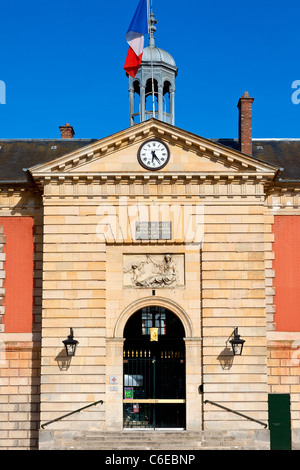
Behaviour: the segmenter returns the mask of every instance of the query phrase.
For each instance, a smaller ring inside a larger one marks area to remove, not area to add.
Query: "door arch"
[[[124,328],[123,381],[123,427],[128,428],[185,428],[185,416],[186,412],[185,405],[185,330],[180,318],[170,310],[159,305],[149,305],[141,308],[128,318]]]
[[[124,330],[127,322],[132,315],[136,312],[144,307],[146,307],[154,305],[153,299],[152,295],[135,301],[126,307],[122,312],[116,322],[113,332],[113,338],[123,338],[124,334]],[[173,300],[160,297],[156,296],[155,299],[155,305],[158,306],[163,307],[173,312],[181,321],[184,327],[185,333],[185,338],[193,338],[194,336],[193,329],[191,321],[186,313],[181,306],[174,302]]]

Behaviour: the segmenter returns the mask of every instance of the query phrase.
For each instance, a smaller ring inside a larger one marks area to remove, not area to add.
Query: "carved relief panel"
[[[185,283],[184,256],[183,254],[154,254],[132,255],[124,255],[123,262],[123,279],[124,287],[145,288],[167,288],[184,287]]]

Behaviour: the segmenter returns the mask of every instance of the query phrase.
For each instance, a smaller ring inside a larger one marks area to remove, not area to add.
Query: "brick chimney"
[[[252,155],[252,104],[255,98],[250,98],[247,90],[241,98],[240,98],[237,106],[239,109],[239,147],[240,151],[248,155]]]
[[[64,126],[60,126],[61,136],[62,139],[71,139],[74,137],[75,133],[73,127],[68,123],[67,122]]]

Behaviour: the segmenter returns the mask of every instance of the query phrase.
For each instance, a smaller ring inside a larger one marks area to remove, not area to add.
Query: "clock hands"
[[[154,159],[160,164],[161,163],[156,154],[155,151],[151,151],[152,155],[152,161],[153,163]]]

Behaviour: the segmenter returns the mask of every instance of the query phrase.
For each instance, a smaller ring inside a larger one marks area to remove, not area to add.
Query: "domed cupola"
[[[129,112],[130,126],[145,121],[154,117],[159,120],[175,125],[175,79],[178,70],[174,59],[168,52],[155,46],[155,41],[154,34],[156,30],[155,24],[157,23],[151,7],[149,23],[149,46],[144,48],[141,65],[135,77],[133,78],[129,76]]]

